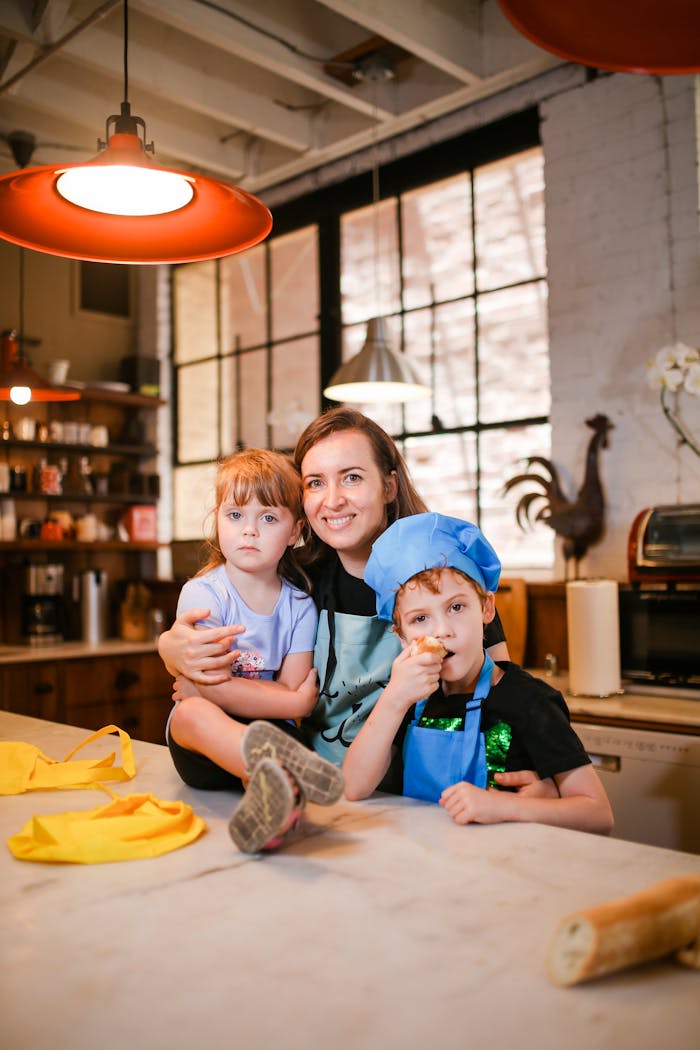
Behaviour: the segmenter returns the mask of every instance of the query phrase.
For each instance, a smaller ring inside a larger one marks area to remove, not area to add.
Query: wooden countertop
[[[50,661],[99,656],[120,656],[135,653],[154,652],[157,648],[157,642],[151,639],[143,642],[131,642],[116,638],[111,638],[91,646],[81,641],[67,641],[56,645],[42,646],[19,645],[15,646],[0,645],[0,665],[42,661]]]
[[[210,1050],[333,1047],[337,1050],[464,1050],[464,1046],[548,1050],[651,1050],[667,1045],[684,1050],[696,1047],[700,974],[665,960],[571,989],[550,985],[545,969],[549,940],[561,917],[577,909],[634,892],[665,877],[700,872],[700,857],[541,825],[456,826],[440,807],[387,796],[325,808],[309,806],[301,839],[283,851],[260,858],[239,854],[227,835],[227,822],[238,795],[191,791],[178,779],[166,747],[135,742],[136,778],[111,788],[118,794],[149,791],[163,799],[183,798],[205,819],[208,831],[198,842],[155,859],[97,865],[45,865],[18,861],[5,849],[0,857],[3,1050],[26,1050],[51,1040],[78,1050],[205,1046]],[[107,799],[99,790],[30,793],[0,799],[3,836],[10,837],[34,814],[93,808]],[[86,733],[76,728],[0,712],[0,738],[32,741],[51,757],[62,758]],[[116,739],[108,736],[93,745],[96,756],[114,750]]]

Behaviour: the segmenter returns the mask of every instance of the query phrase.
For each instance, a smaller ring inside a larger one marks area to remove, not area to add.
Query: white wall
[[[613,75],[599,78],[550,98],[541,105],[544,156],[552,384],[553,462],[562,467],[572,495],[583,478],[584,455],[590,433],[583,420],[602,411],[615,423],[608,450],[601,454],[601,468],[608,504],[606,534],[582,562],[582,575],[626,578],[626,544],[630,526],[638,510],[654,504],[700,501],[700,459],[687,446],[679,448],[675,434],[659,408],[658,394],[646,385],[645,364],[658,348],[676,339],[700,347],[700,265],[698,229],[698,163],[695,78]],[[700,439],[700,398],[683,395],[683,416]],[[560,555],[555,578],[564,576]]]

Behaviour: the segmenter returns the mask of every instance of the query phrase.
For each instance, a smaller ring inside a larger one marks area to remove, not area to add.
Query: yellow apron
[[[133,778],[136,770],[131,741],[127,733],[112,724],[91,734],[71,751],[62,762],[46,756],[35,745],[18,741],[0,741],[0,795],[9,795],[40,790],[85,788],[106,780],[123,781]],[[111,732],[118,732],[120,741],[122,767],[114,767],[116,752],[112,753],[101,759],[83,759],[71,761],[74,754],[84,746]]]
[[[8,839],[8,848],[18,860],[63,863],[97,863],[155,857],[188,844],[200,836],[206,828],[204,821],[193,812],[190,806],[181,801],[162,801],[148,793],[138,795],[116,796],[107,804],[82,812],[68,812],[32,817],[20,832]]]

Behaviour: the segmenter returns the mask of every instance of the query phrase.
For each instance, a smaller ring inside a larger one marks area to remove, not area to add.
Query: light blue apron
[[[309,745],[322,757],[340,766],[350,745],[364,723],[389,679],[393,662],[402,648],[390,624],[377,618],[334,612],[332,632],[327,609],[320,612],[313,663],[318,670],[321,691],[316,707],[303,724]]]
[[[403,795],[438,803],[444,789],[463,780],[483,788],[487,782],[487,770],[484,735],[480,730],[482,701],[488,696],[494,664],[488,653],[484,653],[484,660],[473,696],[466,704],[463,731],[451,731],[417,726],[427,700],[420,701],[415,707],[415,715],[406,732],[403,749],[404,770]]]

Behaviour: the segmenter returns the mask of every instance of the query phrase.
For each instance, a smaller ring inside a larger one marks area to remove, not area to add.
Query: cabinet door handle
[[[37,695],[45,695],[53,692],[54,688],[53,684],[49,682],[38,682],[34,687],[34,693]]]
[[[139,727],[140,723],[140,717],[133,715],[121,719],[123,729],[130,731],[133,731]]]
[[[125,690],[140,681],[140,676],[135,672],[124,670],[119,670],[115,676],[115,686],[117,690]]]

